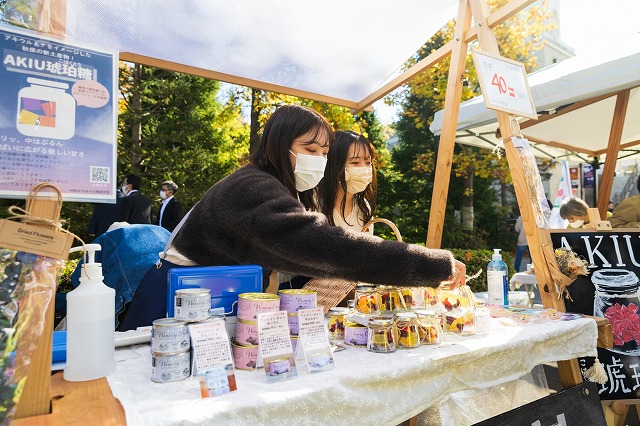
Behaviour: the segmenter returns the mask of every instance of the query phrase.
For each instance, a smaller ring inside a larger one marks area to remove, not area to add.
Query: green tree
[[[262,128],[269,117],[278,106],[288,104],[293,104],[306,106],[319,112],[330,122],[335,130],[349,130],[363,132],[355,116],[347,108],[334,105],[283,94],[245,87],[238,87],[233,89],[230,96],[232,99],[241,100],[250,106],[250,152],[254,152],[258,145]]]
[[[146,194],[154,194],[162,181],[172,179],[180,186],[179,197],[186,209],[197,201],[211,185],[237,168],[248,156],[248,129],[242,118],[240,104],[232,100],[223,105],[216,98],[221,84],[216,81],[154,68],[135,65],[122,64],[120,71],[120,95],[118,166],[120,176],[130,172],[138,174],[143,178]]]

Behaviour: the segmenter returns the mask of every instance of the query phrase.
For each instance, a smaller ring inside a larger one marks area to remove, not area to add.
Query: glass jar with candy
[[[398,346],[402,348],[414,348],[420,346],[420,337],[416,312],[398,312],[394,315],[398,336]]]
[[[380,296],[375,286],[369,285],[357,285],[355,289],[355,298],[354,296],[355,304],[354,309],[356,313],[368,315],[378,315],[380,312]]]

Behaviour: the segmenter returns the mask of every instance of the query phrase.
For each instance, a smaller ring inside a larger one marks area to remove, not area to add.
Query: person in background
[[[87,234],[94,237],[98,237],[109,230],[108,229],[117,219],[119,205],[122,201],[122,194],[119,188],[116,191],[116,203],[112,204],[104,203],[94,203],[93,211],[87,229]]]
[[[614,204],[612,200],[611,199],[608,205],[608,212],[614,213],[613,212],[614,208]]]
[[[516,247],[516,253],[514,263],[514,270],[516,273],[520,271],[522,259],[524,254],[528,249],[528,244],[521,216],[518,217],[514,226],[514,230],[518,233],[518,237]]]
[[[565,200],[561,203],[559,212],[561,217],[569,221],[569,228],[584,228],[586,224],[590,223],[588,212],[589,206],[581,198],[571,198]],[[606,218],[608,219],[613,215],[609,212],[607,212]]]
[[[290,274],[392,285],[437,287],[445,282],[453,286],[464,283],[465,265],[455,260],[449,251],[381,239],[367,233],[355,232],[331,225],[323,214],[314,211],[317,207],[316,187],[324,175],[327,154],[334,137],[330,124],[319,112],[300,106],[286,105],[278,108],[266,122],[258,147],[249,164],[237,170],[211,187],[203,197],[190,211],[180,227],[173,231],[175,237],[161,255],[157,266],[150,268],[137,289],[128,313],[119,329],[123,331],[150,324],[154,320],[165,316],[167,303],[167,269],[183,266],[232,265],[258,264],[263,268],[263,287],[267,284],[271,271],[275,270]]]
[[[325,214],[330,224],[359,232],[373,217],[376,206],[376,194],[377,186],[375,169],[372,162],[375,157],[375,149],[368,139],[357,133],[348,131],[340,131],[335,133],[335,141],[330,148],[325,175],[319,187],[321,211]],[[367,230],[373,235],[373,225]]]
[[[170,180],[169,180],[162,183],[160,193],[159,193],[162,200],[162,203],[158,213],[156,224],[166,229],[171,233],[181,220],[181,205],[174,196],[178,189],[177,184]]]
[[[151,219],[152,201],[147,197],[138,192],[141,188],[141,178],[134,174],[130,174],[125,177],[121,186],[121,191],[124,197],[118,208],[117,222],[126,222],[130,224],[151,224]]]
[[[640,228],[640,194],[627,198],[618,204],[613,211],[613,213],[609,220],[613,228]],[[640,192],[640,178],[637,182],[638,191]]]

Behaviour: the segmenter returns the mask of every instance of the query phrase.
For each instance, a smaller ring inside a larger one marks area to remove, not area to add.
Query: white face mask
[[[309,155],[300,153],[296,154],[289,150],[290,153],[296,157],[296,165],[294,170],[295,184],[296,190],[302,192],[316,187],[324,175],[327,159],[322,156]]]
[[[127,191],[126,189],[128,185],[122,185],[121,188],[121,193],[125,196],[127,195]]]
[[[166,193],[162,190],[160,190],[159,194],[161,199],[163,200],[167,199],[167,197]]]
[[[372,181],[372,167],[346,167],[345,170],[345,179],[347,186],[347,192],[351,194],[356,194],[364,191],[367,187]]]
[[[580,228],[583,226],[584,222],[584,220],[575,220],[577,221],[569,222],[569,226],[572,228]]]

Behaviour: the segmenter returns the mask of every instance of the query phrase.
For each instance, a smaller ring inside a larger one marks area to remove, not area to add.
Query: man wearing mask
[[[130,224],[151,224],[151,217],[152,201],[147,197],[141,194],[139,191],[141,187],[141,178],[134,174],[129,174],[124,179],[121,187],[121,191],[124,197],[118,208],[118,222],[126,222]]]
[[[166,229],[171,233],[181,220],[181,206],[174,196],[175,192],[177,191],[178,187],[173,181],[169,180],[162,183],[160,193],[159,193],[162,200],[162,203],[157,217],[156,224]]]

